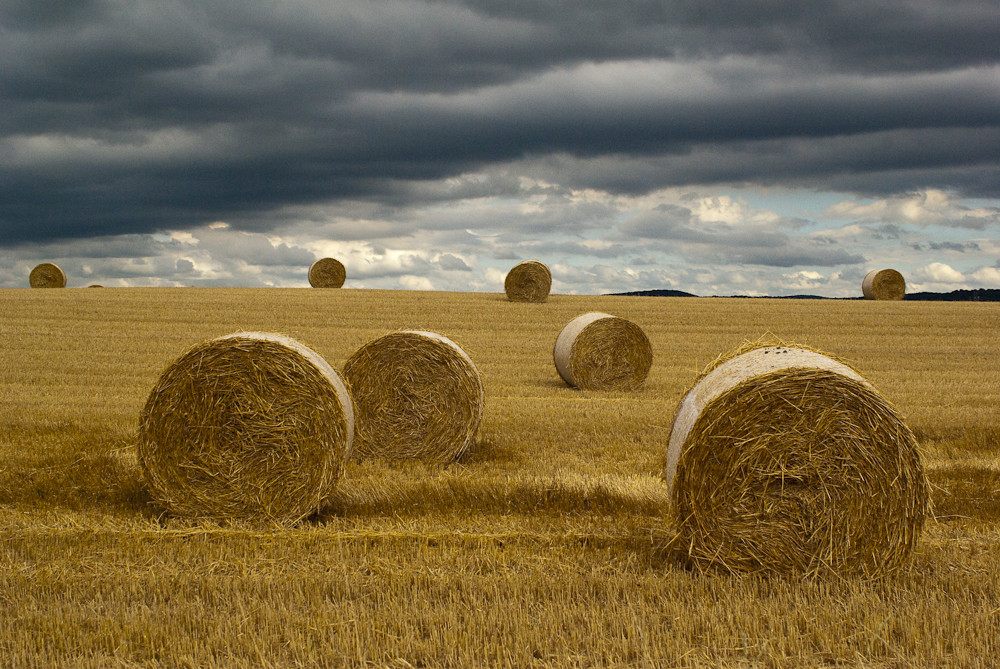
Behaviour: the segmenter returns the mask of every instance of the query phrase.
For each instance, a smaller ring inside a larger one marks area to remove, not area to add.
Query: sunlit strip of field
[[[285,289],[0,290],[0,595],[8,614],[0,624],[0,658],[5,666],[721,666],[994,666],[1000,634],[1000,482],[1000,305],[947,303],[553,296],[546,305],[513,304],[497,294]],[[658,548],[670,534],[667,495],[658,478],[673,410],[701,368],[719,353],[766,334],[830,351],[848,360],[897,405],[918,436],[932,482],[937,519],[928,524],[909,574],[887,582],[767,580],[688,572]],[[486,416],[473,454],[453,465],[352,462],[341,490],[318,517],[295,529],[215,525],[166,517],[149,500],[133,454],[137,415],[160,371],[191,344],[238,330],[279,331],[304,341],[338,367],[369,339],[402,327],[439,331],[461,344],[480,368],[487,394]],[[552,345],[565,322],[591,309],[623,316],[642,326],[654,346],[654,364],[644,389],[635,393],[583,393],[564,387],[552,364]]]

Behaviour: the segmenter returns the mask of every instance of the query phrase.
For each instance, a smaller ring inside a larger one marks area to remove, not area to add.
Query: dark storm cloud
[[[351,197],[404,207],[416,198],[523,192],[516,180],[462,184],[452,194],[413,190],[410,183],[452,177],[493,164],[516,163],[566,186],[636,193],[678,184],[783,183],[877,194],[925,187],[948,188],[970,195],[996,196],[1000,179],[1000,12],[988,1],[869,0],[709,2],[593,1],[342,2],[305,1],[240,5],[218,1],[0,1],[0,244],[192,227],[223,219],[237,228],[267,230],[280,223],[280,209]]]

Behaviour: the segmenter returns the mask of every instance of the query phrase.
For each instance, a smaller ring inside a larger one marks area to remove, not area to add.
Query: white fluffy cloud
[[[945,263],[937,262],[933,262],[917,271],[917,278],[936,283],[957,284],[965,281],[965,276],[960,272]]]
[[[983,267],[971,273],[971,278],[977,283],[987,287],[1000,287],[1000,270],[996,267]]]

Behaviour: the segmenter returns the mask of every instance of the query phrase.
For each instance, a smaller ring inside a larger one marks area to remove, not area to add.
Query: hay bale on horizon
[[[392,459],[419,458],[441,461],[455,460],[465,453],[472,443],[482,418],[484,407],[484,390],[477,367],[459,345],[441,334],[424,331],[400,331],[383,336],[366,344],[352,355],[346,363],[343,372],[354,401],[357,417],[356,453],[362,456],[374,456]]]
[[[585,390],[634,390],[640,387],[648,375],[653,359],[652,348],[648,338],[640,327],[628,320],[600,312],[592,312],[576,317],[567,324],[557,337],[553,350],[553,357],[557,371],[568,385]]]
[[[339,261],[333,258],[322,258],[313,262],[308,271],[308,278],[311,286],[315,288],[340,288],[344,285],[346,278],[346,270],[343,264]]]
[[[905,280],[901,273],[893,269],[875,269],[867,273],[862,282],[862,292],[865,299],[872,300],[902,300],[905,295]]]
[[[551,289],[552,277],[549,268],[543,263],[537,260],[525,260],[511,269],[505,278],[505,293],[510,301],[537,303],[545,302]]]
[[[177,515],[225,519],[255,519],[289,524],[312,514],[335,489],[351,450],[354,428],[353,404],[341,379],[323,358],[297,341],[279,334],[244,332],[199,343],[171,364],[161,375],[140,414],[138,457],[154,499]]]
[[[67,278],[65,272],[57,265],[53,263],[41,263],[33,268],[29,275],[29,284],[31,288],[64,288],[67,284]]]
[[[895,410],[856,370],[823,354],[805,348],[754,344],[721,358],[706,370],[680,403],[671,431],[665,471],[678,533],[673,543],[690,563],[737,572],[808,573],[858,573],[870,576],[895,572],[906,566],[929,509],[929,489],[914,436]]]

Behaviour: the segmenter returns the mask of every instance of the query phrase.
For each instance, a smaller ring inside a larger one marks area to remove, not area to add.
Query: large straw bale
[[[355,404],[358,425],[355,452],[363,456],[377,456],[391,459],[414,458],[443,461],[451,461],[461,456],[472,444],[484,410],[484,390],[478,370],[470,358],[455,342],[440,334],[423,331],[402,331],[388,334],[366,344],[349,358],[343,371]]]
[[[645,381],[651,366],[653,356],[650,341],[640,327],[626,319],[599,312],[592,312],[576,317],[563,328],[556,340],[553,351],[554,360],[557,371],[567,384],[585,390],[635,390]]]
[[[739,572],[810,573],[858,573],[870,576],[895,572],[906,565],[929,509],[929,490],[914,436],[895,410],[856,370],[826,355],[801,347],[753,344],[719,360],[704,373],[681,402],[671,430],[665,473],[678,529],[674,544],[692,564]]]
[[[204,342],[188,351],[166,369],[151,392],[140,417],[138,457],[155,500],[177,515],[230,519],[256,519],[282,523],[295,522],[313,513],[335,488],[351,450],[354,428],[353,407],[345,386],[335,371],[315,352],[291,338],[271,333],[243,332]]]
[[[525,260],[514,267],[509,271],[505,279],[505,291],[509,301],[540,303],[546,301],[551,288],[552,278],[549,268],[543,263],[537,260]]]
[[[862,284],[862,291],[865,299],[874,300],[902,300],[905,295],[905,280],[901,273],[893,269],[876,270],[869,272],[864,278]]]
[[[29,276],[29,284],[31,288],[64,288],[67,284],[67,278],[65,272],[57,265],[53,263],[41,263],[32,269]]]
[[[322,258],[312,263],[309,269],[308,276],[311,287],[320,288],[338,288],[342,287],[346,279],[346,270],[343,264],[339,261],[333,258]]]

